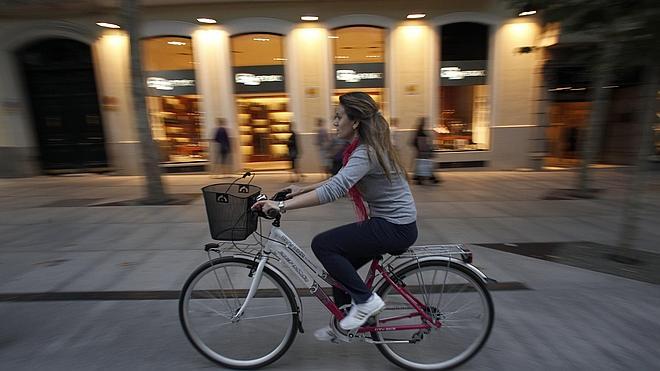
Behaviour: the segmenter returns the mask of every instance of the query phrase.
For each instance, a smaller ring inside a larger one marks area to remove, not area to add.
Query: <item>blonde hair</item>
[[[391,141],[390,130],[389,125],[385,119],[379,111],[376,103],[371,96],[363,92],[352,92],[340,96],[339,101],[343,108],[349,119],[359,122],[357,129],[361,142],[372,148],[376,155],[379,164],[388,180],[391,181],[390,172],[394,171],[398,173],[405,174],[405,170],[398,155]],[[389,160],[389,164],[385,164],[385,154]]]

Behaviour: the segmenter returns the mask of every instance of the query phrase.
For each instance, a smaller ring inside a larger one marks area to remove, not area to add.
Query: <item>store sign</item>
[[[487,84],[487,61],[444,61],[441,63],[440,76],[442,86],[480,85]]]
[[[337,89],[346,88],[379,88],[384,87],[385,84],[384,63],[365,63],[363,64],[335,64],[335,85]]]
[[[256,66],[234,67],[234,81],[235,93],[239,94],[244,93],[285,92],[285,77],[283,65],[269,65],[267,66]]]
[[[251,86],[258,86],[262,84],[262,82],[279,82],[283,81],[283,75],[256,75],[248,73],[237,73],[235,76],[235,83],[240,84]]]
[[[150,96],[158,96],[173,95],[171,96],[196,94],[196,87],[194,74],[194,70],[173,70],[171,71],[151,71],[145,72],[146,80],[147,94]]]

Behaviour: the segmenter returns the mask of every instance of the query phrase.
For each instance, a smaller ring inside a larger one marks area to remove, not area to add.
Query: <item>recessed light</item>
[[[185,42],[175,41],[168,41],[167,44],[171,45],[182,46],[187,44]]]
[[[330,39],[337,39],[340,37],[338,36],[331,35],[327,37]]]
[[[379,55],[367,55],[364,57],[369,58],[381,58],[381,56]]]
[[[267,38],[256,37],[252,39],[255,41],[259,41],[264,42],[271,41],[269,40],[271,39]]]
[[[287,59],[285,58],[279,58],[277,57],[272,59],[275,61],[287,61]]]
[[[117,29],[121,28],[120,26],[115,24],[104,22],[97,22],[96,25],[106,28]]]
[[[530,11],[524,11],[520,13],[519,12],[519,16],[527,16],[531,15],[536,14],[536,11],[532,11],[534,10]]]
[[[318,16],[314,16],[309,15],[305,16],[301,16],[301,20],[306,21],[316,21],[320,18]]]
[[[214,19],[208,18],[197,18],[196,20],[200,23],[210,24],[214,24],[218,22]]]
[[[427,15],[423,13],[412,13],[414,14],[410,14],[405,18],[410,19],[420,19],[425,17]]]
[[[336,59],[349,59],[349,56],[343,56],[339,55],[341,56],[335,56]]]

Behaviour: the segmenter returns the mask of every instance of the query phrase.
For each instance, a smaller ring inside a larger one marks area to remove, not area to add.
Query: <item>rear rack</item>
[[[399,255],[391,256],[386,259],[387,262],[400,259],[416,259],[424,257],[437,256],[447,257],[447,258],[460,260],[465,263],[472,263],[472,252],[463,245],[461,244],[444,244],[442,245],[432,245],[412,246],[405,252]]]

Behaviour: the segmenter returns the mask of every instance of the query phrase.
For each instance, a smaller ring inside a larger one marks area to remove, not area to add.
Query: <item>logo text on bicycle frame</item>
[[[295,264],[286,252],[286,251],[282,250],[278,250],[277,252],[303,280],[303,281],[308,282],[309,280],[303,269],[302,269]]]

